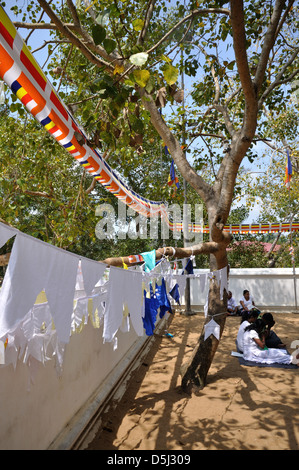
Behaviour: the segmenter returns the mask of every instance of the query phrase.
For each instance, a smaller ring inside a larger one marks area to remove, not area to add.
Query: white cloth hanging
[[[0,249],[7,241],[18,233],[18,230],[4,224],[0,222]]]
[[[187,279],[186,275],[178,274],[174,274],[172,275],[173,281],[173,285],[175,285],[177,283],[179,287],[180,295],[182,295],[182,297],[185,293],[186,283],[186,279]]]
[[[91,295],[94,288],[97,283],[102,277],[106,269],[106,265],[103,263],[83,258],[81,260],[81,267],[85,292],[87,296]]]
[[[103,334],[104,342],[111,342],[115,339],[115,335],[123,324],[123,331],[128,327],[130,318],[135,331],[138,336],[143,336],[144,332],[142,318],[143,299],[142,294],[142,273],[135,271],[125,270],[121,268],[110,267],[109,281],[107,295],[107,303],[104,316],[104,323]],[[127,313],[129,313],[128,319]]]
[[[206,287],[207,275],[205,274],[200,274],[199,278],[198,276],[199,282],[199,288],[200,292],[202,292],[203,293]]]
[[[23,319],[34,304],[38,294],[44,289],[46,294],[59,339],[65,343],[69,342],[72,311],[78,264],[78,257],[18,232],[13,246],[10,259],[0,292],[0,338],[16,327],[18,323]]]

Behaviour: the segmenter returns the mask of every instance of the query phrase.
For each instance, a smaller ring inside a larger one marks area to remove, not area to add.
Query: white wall
[[[28,388],[30,376],[27,366],[19,361],[15,370],[10,366],[0,368],[0,398],[1,408],[0,431],[0,449],[30,449],[67,448],[67,446],[90,418],[88,414],[93,407],[97,407],[118,381],[122,382],[122,375],[134,358],[149,340],[149,337],[137,337],[133,329],[128,333],[118,333],[118,348],[114,352],[112,343],[103,344],[102,329],[95,329],[89,323],[81,333],[72,336],[66,350],[62,376],[57,377],[54,361],[50,361],[44,365],[39,365],[34,378],[34,383]],[[229,287],[237,300],[246,287],[255,297],[257,306],[264,308],[269,307],[274,311],[279,307],[283,310],[294,309],[294,286],[292,269],[231,269]],[[196,279],[191,279],[191,299],[193,305],[204,306],[206,293],[199,293]],[[297,278],[297,288],[299,292],[299,272]],[[160,328],[164,328],[162,321]],[[197,270],[196,272],[208,272]]]
[[[102,333],[102,328],[96,329],[88,323],[81,333],[73,335],[66,349],[62,375],[58,377],[55,368],[54,359],[43,365],[39,363],[34,379],[34,383],[29,387],[30,377],[28,367],[19,360],[15,371],[12,365],[0,367],[0,398],[1,408],[0,431],[0,450],[20,449],[33,450],[47,449],[74,416],[92,396],[98,388],[108,382],[107,393],[118,377],[111,377],[115,368],[119,368],[120,375],[127,366],[127,359],[130,355],[130,351],[141,349],[148,337],[138,337],[132,327],[129,333],[118,332],[118,347],[114,352],[112,343],[103,344]]]
[[[231,269],[229,277],[229,290],[231,290],[236,301],[239,302],[244,289],[248,289],[255,300],[256,305],[264,309],[268,307],[274,308],[281,311],[284,307],[288,310],[295,309],[295,300],[294,277],[292,268],[277,268],[261,269],[251,268],[249,269]],[[205,304],[206,292],[201,293],[197,287],[198,280],[191,278],[191,304],[202,306]],[[299,308],[299,270],[297,267],[296,274],[297,304]],[[207,273],[208,270],[195,269],[194,274]]]

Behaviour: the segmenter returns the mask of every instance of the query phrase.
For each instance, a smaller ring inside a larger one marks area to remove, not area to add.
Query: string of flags
[[[141,196],[131,189],[125,183],[107,163],[102,157],[97,149],[91,147],[83,130],[76,121],[55,91],[2,7],[0,5],[0,76],[25,107],[56,141],[84,167],[104,188],[137,212],[147,217],[152,217],[160,214],[162,219],[166,222],[172,231],[183,231],[183,223],[174,223],[168,218],[167,204],[162,201],[152,201]],[[227,224],[223,229],[232,233],[266,233],[294,231],[299,231],[299,223],[291,224],[257,224],[237,226]],[[175,172],[174,163],[172,159],[168,183],[170,186],[175,185],[175,190],[180,186]],[[209,233],[209,227],[195,224],[189,224],[189,231],[195,233]],[[285,184],[289,186],[292,170],[289,152],[287,158]]]
[[[142,254],[143,265],[123,268],[114,267],[76,255],[41,241],[5,224],[0,223],[0,249],[8,240],[13,239],[12,251],[0,291],[0,364],[16,366],[18,358],[29,366],[32,358],[42,363],[55,358],[57,371],[61,371],[66,347],[72,335],[80,332],[89,321],[94,328],[101,328],[103,342],[113,343],[113,349],[117,348],[118,331],[127,332],[132,328],[138,336],[153,335],[157,323],[167,312],[172,313],[175,303],[179,305],[184,294],[187,276],[197,280],[199,291],[204,292],[207,288],[209,279],[217,280],[221,291],[227,288],[227,268],[210,273],[194,274],[192,257],[185,262],[181,273],[176,272],[166,256],[157,262],[154,250]],[[207,308],[208,296],[206,296],[205,314],[207,317]]]
[[[102,157],[97,149],[91,147],[83,130],[76,121],[55,91],[2,7],[0,7],[0,76],[25,107],[53,138],[87,170],[109,192],[139,213],[147,217],[159,214],[164,217],[167,211],[167,207],[163,201],[154,201],[144,198],[128,187],[125,183],[107,163]]]
[[[292,165],[290,157],[289,151],[287,148],[287,154],[286,161],[285,172],[284,183],[288,190],[289,188],[290,190],[290,183],[292,176]]]

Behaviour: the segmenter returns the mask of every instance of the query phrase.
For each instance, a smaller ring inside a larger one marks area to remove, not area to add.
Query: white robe
[[[244,331],[243,344],[243,355],[246,360],[255,362],[271,364],[273,363],[288,364],[292,363],[292,356],[288,354],[286,350],[282,349],[270,348],[266,350],[263,350],[259,348],[254,339],[255,338],[259,338],[258,333],[254,330]]]

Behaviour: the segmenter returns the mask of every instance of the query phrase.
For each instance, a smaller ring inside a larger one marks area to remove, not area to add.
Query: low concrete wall
[[[89,323],[80,333],[73,335],[66,349],[62,375],[58,377],[55,368],[55,361],[51,360],[44,365],[36,363],[37,368],[34,377],[34,383],[30,385],[30,377],[28,367],[19,360],[15,369],[11,366],[0,366],[0,397],[1,407],[0,432],[0,450],[25,450],[70,449],[95,412],[105,401],[112,391],[122,379],[129,366],[144,348],[146,344],[152,337],[138,337],[135,333],[133,327],[126,333],[118,332],[118,347],[114,352],[112,343],[103,344],[102,328],[96,329]],[[161,321],[160,328],[164,327]]]
[[[18,360],[16,371],[12,366],[0,367],[0,396],[1,408],[0,431],[0,449],[68,449],[74,446],[82,431],[103,406],[113,391],[117,390],[118,398],[124,393],[127,374],[136,364],[136,356],[140,362],[150,346],[151,337],[137,337],[132,327],[129,333],[118,332],[118,347],[114,352],[112,344],[102,342],[102,328],[96,329],[89,323],[80,334],[73,335],[66,349],[62,375],[58,378],[53,360],[43,365],[38,364],[34,378],[34,383],[30,386],[30,377],[27,365]],[[257,306],[275,311],[280,309],[286,311],[295,309],[293,269],[232,269],[230,273],[229,287],[237,301],[246,287],[255,298]],[[191,304],[203,307],[206,297],[206,292],[199,292],[197,279],[191,279]],[[157,328],[162,330],[165,326],[163,320]],[[296,281],[299,292],[299,272]],[[207,271],[195,270],[199,273]]]
[[[290,311],[295,309],[295,300],[294,277],[293,268],[285,268],[261,269],[252,268],[248,269],[231,269],[229,277],[229,288],[232,292],[233,296],[238,304],[244,289],[248,289],[255,300],[255,304],[264,310],[268,308],[274,311]],[[200,292],[198,286],[198,279],[191,279],[190,285],[191,293],[191,304],[200,308],[205,304],[207,291]],[[296,274],[297,304],[299,302],[299,270],[297,267]],[[195,269],[194,274],[207,273],[208,270]]]

